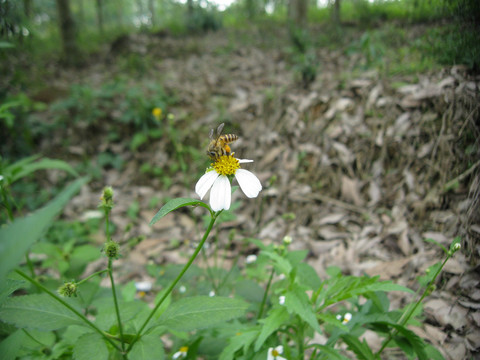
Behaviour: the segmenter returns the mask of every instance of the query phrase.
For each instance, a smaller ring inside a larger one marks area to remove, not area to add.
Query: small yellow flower
[[[162,113],[162,109],[157,107],[156,107],[152,110],[152,114],[156,119],[158,121],[160,120]]]

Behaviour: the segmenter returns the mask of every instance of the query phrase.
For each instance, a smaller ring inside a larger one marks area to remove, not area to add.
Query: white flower
[[[256,198],[262,189],[262,186],[258,178],[252,172],[240,168],[239,164],[244,163],[253,162],[253,160],[243,160],[234,158],[232,155],[226,156],[219,157],[212,165],[212,168],[203,175],[198,181],[195,187],[195,191],[202,200],[205,195],[210,189],[210,205],[213,211],[228,210],[231,204],[231,185],[228,176],[234,175],[241,189],[248,198]]]
[[[179,292],[182,294],[186,292],[186,287],[183,285],[182,284],[179,288]]]
[[[336,319],[342,322],[342,324],[347,324],[352,318],[352,314],[347,312],[344,316],[343,316],[339,314],[336,317]]]
[[[188,347],[186,346],[184,346],[180,348],[179,351],[173,354],[172,359],[186,358],[188,351]]]
[[[274,348],[269,348],[268,351],[267,360],[287,360],[286,358],[279,356],[279,355],[283,353],[283,345],[282,347],[281,345]]]
[[[214,297],[215,295],[215,291],[213,290],[212,289],[209,293],[209,297]]]
[[[280,305],[284,305],[285,303],[286,297],[282,295],[282,296],[279,297],[279,303]]]
[[[254,254],[250,254],[252,255],[248,255],[245,260],[246,263],[249,264],[253,263],[257,260],[257,256]]]

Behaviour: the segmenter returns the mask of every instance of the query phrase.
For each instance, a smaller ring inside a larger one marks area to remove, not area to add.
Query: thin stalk
[[[167,290],[163,296],[155,306],[150,313],[148,317],[143,324],[137,333],[136,337],[132,341],[127,349],[127,353],[138,340],[142,334],[143,331],[154,315],[158,309],[162,304],[167,297],[172,291],[173,289],[183,276],[195,259],[203,246],[214,224],[216,219],[221,212],[212,214],[210,222],[204,235],[191,257],[177,277],[170,285]]]
[[[77,285],[78,286],[87,281],[93,277],[94,277],[110,270],[106,269],[102,269],[104,270],[101,270],[90,275],[84,279],[78,282]]]
[[[40,289],[74,313],[78,317],[94,330],[98,333],[116,349],[121,352],[121,349],[99,328],[89,320],[82,314],[61,298],[48,289],[37,281],[26,274],[20,270],[16,269],[15,272]]]
[[[15,221],[14,220],[13,212],[8,197],[6,190],[4,186],[0,186],[3,201],[5,209],[7,210],[7,214],[10,221],[11,222]]]
[[[26,261],[26,263],[32,277],[33,278],[35,278],[36,277],[34,269],[34,266],[29,256],[29,252],[27,251],[25,255]]]
[[[266,301],[273,277],[274,273],[274,268],[272,268],[270,276],[268,281],[267,286],[264,293],[262,301],[260,305],[259,312],[257,316],[257,320],[258,320],[262,317]]]
[[[400,319],[399,325],[404,326],[408,321],[422,301],[423,301],[430,289],[433,284],[448,260],[453,255],[449,253],[444,261],[437,271],[432,279],[426,287],[422,295],[418,301],[412,306],[410,306],[410,309],[404,313]],[[389,335],[387,339],[384,342],[381,348],[377,351],[376,356],[380,355],[392,339],[398,334],[398,330],[394,329]]]
[[[112,258],[108,258],[108,274],[110,279],[115,309],[121,340],[121,344],[122,352],[125,358],[125,345],[124,340],[123,329],[121,320],[119,307],[117,297],[115,285],[113,276],[112,267]]]

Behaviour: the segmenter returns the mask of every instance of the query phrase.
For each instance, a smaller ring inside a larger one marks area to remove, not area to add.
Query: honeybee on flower
[[[262,188],[261,182],[254,174],[247,170],[240,168],[240,164],[253,162],[253,160],[239,159],[235,158],[228,144],[238,139],[237,135],[230,134],[226,135],[220,135],[223,128],[223,123],[217,129],[217,137],[212,139],[207,152],[213,162],[206,172],[198,181],[195,187],[195,191],[202,200],[210,189],[210,205],[213,211],[228,210],[231,204],[231,181],[235,178],[244,194],[249,198],[253,198],[257,197]],[[213,129],[210,133],[211,137],[213,136]]]

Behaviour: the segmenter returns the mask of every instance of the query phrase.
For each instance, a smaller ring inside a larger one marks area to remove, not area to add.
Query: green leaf
[[[376,358],[372,351],[366,342],[361,342],[357,337],[347,334],[341,336],[342,338],[348,346],[349,349],[354,352],[359,360],[376,360]]]
[[[185,331],[210,327],[227,321],[234,318],[242,316],[248,307],[248,304],[242,300],[223,297],[216,297],[199,296],[195,297],[181,299],[170,306],[160,318],[160,324],[174,330]]]
[[[129,358],[137,360],[163,360],[165,356],[162,342],[159,336],[154,334],[149,334],[141,337],[139,341],[136,342],[132,349],[129,353]]]
[[[233,360],[234,358],[235,352],[239,350],[243,347],[245,353],[249,347],[257,337],[259,332],[258,328],[253,328],[240,333],[229,339],[229,343],[224,349],[220,355],[219,360]]]
[[[302,319],[308,323],[313,329],[319,333],[322,332],[317,320],[315,312],[313,310],[308,297],[304,289],[294,283],[292,290],[285,294],[285,306],[290,314],[297,314]]]
[[[17,330],[11,334],[0,343],[0,354],[2,354],[2,360],[16,360],[17,356],[25,342],[27,336],[23,330]]]
[[[328,355],[327,359],[340,360],[349,360],[348,358],[340,354],[339,351],[329,346],[317,344],[313,344],[314,347],[320,349],[321,353]]]
[[[59,195],[45,206],[28,216],[14,220],[14,222],[0,229],[0,280],[18,264],[28,249],[43,233],[51,224],[54,219],[74,194],[78,192],[81,186],[87,182],[89,178],[81,178],[76,181],[63,190]]]
[[[18,289],[22,287],[25,283],[24,281],[14,280],[10,279],[6,279],[6,281],[2,283],[0,283],[0,305],[7,299],[9,295]]]
[[[389,322],[380,321],[379,324],[383,324],[395,328],[399,334],[403,335],[406,340],[407,340],[411,347],[417,355],[419,360],[428,360],[429,358],[425,352],[425,348],[426,344],[421,338],[412,331],[408,329],[401,325]]]
[[[286,274],[284,275],[289,275],[292,268],[291,264],[284,258],[276,253],[267,251],[263,252],[262,253],[262,254],[267,256],[274,261],[274,265],[276,269],[277,270],[281,273]]]
[[[187,206],[196,206],[200,205],[210,210],[210,208],[202,201],[196,199],[188,198],[177,198],[169,201],[163,206],[151,220],[150,225],[154,224],[163,217],[169,213],[179,208]]]
[[[76,342],[74,346],[73,353],[73,359],[78,360],[89,360],[93,359],[98,360],[108,360],[109,356],[109,352],[106,343],[100,335],[96,333],[88,333],[81,336]]]
[[[72,175],[78,178],[78,173],[67,163],[61,160],[51,159],[47,158],[43,158],[36,162],[29,163],[23,164],[21,168],[16,168],[19,170],[15,171],[10,181],[12,183],[38,170],[42,170],[53,169],[63,170]],[[15,165],[18,167],[18,164],[13,164]]]
[[[0,307],[0,319],[21,328],[34,328],[45,331],[55,330],[70,325],[83,323],[77,316],[67,308],[46,294],[27,295],[10,298]]]
[[[286,323],[290,317],[284,306],[274,308],[268,315],[265,319],[258,321],[263,324],[261,331],[255,343],[255,351],[258,351],[268,337],[274,332],[279,329],[282,325]]]

